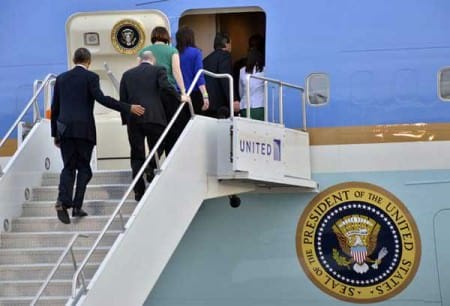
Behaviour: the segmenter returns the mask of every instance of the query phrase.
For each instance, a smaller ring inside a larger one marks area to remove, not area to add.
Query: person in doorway
[[[240,104],[241,114],[242,118],[247,116],[247,107],[250,102],[250,118],[258,120],[264,120],[264,81],[262,80],[251,78],[249,84],[247,80],[248,76],[255,76],[264,77],[264,57],[262,53],[256,49],[250,49],[247,57],[246,66],[240,69],[239,86],[239,92],[241,99]],[[250,101],[247,101],[247,94],[248,86],[250,86]]]
[[[203,69],[202,56],[201,50],[195,46],[195,38],[193,30],[187,26],[183,26],[177,31],[176,36],[177,45],[176,46],[180,55],[180,62],[184,83],[188,89],[193,81],[197,72],[201,69]],[[195,114],[200,114],[208,109],[209,105],[209,100],[208,93],[206,89],[204,76],[202,74],[195,85],[193,90],[190,95]]]
[[[223,33],[217,33],[214,40],[214,51],[204,59],[203,64],[204,69],[217,74],[232,74],[231,44],[229,36]],[[205,75],[206,86],[209,96],[209,108],[205,113],[205,115],[216,118],[218,117],[218,110],[224,108],[222,107],[230,108],[229,103],[230,99],[229,84],[229,80],[225,78],[213,78]],[[235,105],[238,106],[239,103],[236,101]]]
[[[243,57],[235,62],[233,66],[233,75],[235,94],[236,97],[242,98],[243,97],[239,95],[239,80],[240,72],[241,68],[246,66],[247,61],[247,57]],[[264,37],[259,34],[253,34],[248,40],[248,48],[247,53],[251,50],[255,49],[258,50],[265,58],[265,41]]]
[[[151,152],[163,132],[167,124],[167,120],[160,94],[171,97],[180,103],[187,96],[181,96],[170,83],[168,79],[165,67],[154,65],[155,59],[151,51],[144,51],[139,55],[140,63],[138,66],[128,70],[123,75],[120,84],[120,100],[130,104],[136,101],[145,107],[146,111],[144,115],[140,117],[131,115],[127,116],[122,113],[122,123],[127,125],[128,137],[131,150],[131,164],[133,179],[137,175],[145,161],[145,139]],[[134,188],[135,196],[135,201],[140,201],[145,191],[145,182],[141,176]],[[156,164],[153,158],[148,168],[147,178],[149,182],[153,177]],[[158,153],[162,154],[162,147],[160,147]]]
[[[107,107],[123,113],[139,116],[144,115],[145,109],[139,105],[132,105],[123,103],[103,94],[100,88],[98,75],[88,70],[91,62],[91,53],[85,48],[80,48],[75,51],[73,59],[75,65],[73,69],[59,75],[56,79],[51,110],[51,133],[55,143],[60,148],[64,166],[61,172],[57,202],[55,206],[59,220],[68,225],[70,220],[67,209],[72,208],[72,217],[83,217],[88,215],[82,208],[86,187],[92,176],[90,164],[93,148],[96,143],[96,129],[93,111],[95,100]],[[75,177],[76,181],[75,195],[73,196]]]

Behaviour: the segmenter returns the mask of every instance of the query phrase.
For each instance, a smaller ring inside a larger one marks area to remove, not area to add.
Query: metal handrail
[[[139,179],[143,174],[148,165],[157,152],[164,139],[174,124],[182,110],[185,103],[181,103],[180,105],[156,143],[145,161],[133,180],[106,224],[82,262],[72,278],[72,298],[75,299],[88,290],[84,284],[82,284],[82,288],[83,292],[77,294],[77,285],[80,275],[91,257],[99,245],[101,241],[116,217],[119,214],[122,221],[122,232],[126,229],[120,212],[126,200]],[[201,68],[196,74],[192,83],[187,92],[188,97],[191,94],[194,87],[201,75],[203,73],[213,77],[222,78],[229,78],[231,84],[230,88],[231,88],[230,94],[232,94],[232,78],[231,75],[225,74],[215,74]],[[195,115],[192,104],[192,103],[188,102],[188,104],[192,119]],[[230,106],[232,106],[232,95],[230,97]]]
[[[43,283],[38,292],[33,300],[30,305],[32,306],[36,305],[36,304],[45,290],[49,284],[51,280],[62,263],[64,259],[70,251],[72,256],[72,259],[75,271],[77,270],[77,266],[75,257],[73,253],[73,248],[72,248],[74,244],[79,237],[88,238],[88,236],[83,234],[77,233],[72,237],[72,238],[66,248],[63,252],[59,258],[57,262],[48,276],[45,282]],[[85,282],[84,275],[82,275],[82,280],[83,284]]]
[[[214,78],[226,78],[228,79],[230,84],[229,87],[229,97],[230,103],[229,101],[230,111],[230,118],[234,117],[233,107],[234,97],[233,95],[234,91],[233,79],[231,75],[229,74],[220,74],[214,73],[204,69],[199,69],[196,74],[188,90],[188,94],[189,96],[202,74],[213,77]],[[191,113],[193,113],[193,110],[191,110]]]
[[[7,140],[11,135],[14,130],[23,119],[23,118],[32,105],[33,105],[37,102],[37,98],[41,92],[47,85],[50,81],[56,78],[56,75],[52,74],[48,74],[39,87],[34,93],[32,97],[27,104],[16,120],[6,134],[1,140],[0,143],[0,148],[5,144]],[[39,121],[41,117],[40,113],[39,108],[35,106],[35,110],[37,111],[36,117],[37,115],[37,120]]]
[[[148,156],[146,160],[128,188],[115,210],[90,250],[74,275],[72,282],[72,298],[76,299],[77,293],[76,294],[77,288],[78,278],[92,255],[93,254],[117,215],[118,214],[120,215],[122,222],[122,230],[125,230],[120,210],[139,179],[143,174],[146,168],[162,143],[163,140],[166,136],[181,112],[184,106],[183,102],[177,110]],[[201,68],[196,74],[186,94],[190,95],[194,87],[201,75],[203,73],[212,77],[221,78],[228,78],[230,82],[230,111],[233,106],[233,83],[231,75],[227,74],[215,74]],[[192,103],[188,103],[191,115],[191,118],[195,116]],[[87,289],[83,284],[82,288],[85,293]],[[231,111],[231,117],[234,112]]]
[[[52,94],[52,87],[53,89],[56,82],[56,78],[50,80],[45,88],[44,93],[44,118],[50,119],[52,118],[47,118],[48,112],[47,114],[47,110],[51,109],[52,99],[53,95]]]
[[[72,282],[72,297],[76,299],[76,285],[80,274],[83,270],[92,255],[97,248],[106,233],[116,217],[119,213],[121,215],[120,211],[126,200],[136,184],[139,179],[143,174],[146,168],[157,151],[163,140],[179,115],[184,107],[184,102],[179,107],[175,113],[164,131],[151,151],[149,155],[139,171],[136,175],[131,184],[125,193],[118,205],[100,234],[90,250],[74,275]],[[122,232],[125,228],[122,217]],[[86,288],[84,285],[83,289],[86,293]]]
[[[35,122],[41,119],[40,116],[40,111],[38,105],[38,103],[34,103],[33,116],[33,122]],[[36,93],[39,88],[39,86],[44,82],[41,80],[35,80],[33,83],[33,95]]]
[[[112,83],[114,88],[116,89],[117,93],[120,93],[119,85],[119,81],[117,79],[114,75],[109,66],[105,61],[104,63],[104,68],[106,71],[107,75],[110,79]]]
[[[306,102],[304,98],[304,87],[296,85],[278,80],[249,74],[246,78],[247,86],[246,90],[247,104],[247,118],[250,118],[250,110],[251,106],[250,101],[250,79],[252,78],[264,81],[264,120],[268,121],[268,82],[279,85],[279,120],[282,125],[284,121],[283,114],[284,116],[283,107],[283,87],[286,87],[296,89],[300,91],[302,95],[302,113],[303,111],[302,122],[303,130],[306,131]]]

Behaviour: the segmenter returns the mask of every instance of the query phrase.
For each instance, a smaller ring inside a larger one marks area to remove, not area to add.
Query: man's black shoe
[[[72,213],[72,217],[83,217],[88,216],[88,213],[83,210],[84,209],[78,208],[73,208]]]
[[[146,181],[150,184],[152,181],[155,175],[154,175],[153,171],[150,173],[146,173],[145,175]]]
[[[137,202],[141,202],[140,201],[142,197],[142,195],[140,194],[135,194],[135,199]]]
[[[60,221],[65,224],[70,224],[70,218],[68,214],[67,209],[59,202],[57,202],[55,206],[56,212],[57,212],[57,216]]]

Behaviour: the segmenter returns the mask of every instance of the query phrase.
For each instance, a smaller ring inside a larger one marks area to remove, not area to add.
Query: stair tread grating
[[[54,209],[55,201],[58,188],[59,173],[45,173],[42,177],[41,186],[33,187],[31,199],[24,202],[22,215],[11,220],[11,231],[0,233],[0,305],[28,305],[34,298],[34,294],[42,284],[67,246],[68,241],[76,233],[86,234],[87,238],[79,238],[72,248],[79,264],[101,232],[125,193],[131,181],[131,171],[127,170],[95,171],[92,183],[87,186],[84,208],[89,212],[89,216],[81,219],[74,218],[71,225],[62,225],[56,217]],[[72,282],[73,264],[69,253],[63,261],[41,299],[42,304],[57,305],[65,303],[70,296],[70,290]],[[120,225],[120,219],[118,215],[102,241],[86,266],[87,283],[93,277],[116,239],[123,231]],[[131,193],[126,201],[122,214],[125,221],[131,216],[138,203],[131,198],[135,195]]]

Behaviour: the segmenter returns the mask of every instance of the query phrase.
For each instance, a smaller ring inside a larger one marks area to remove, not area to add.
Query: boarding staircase
[[[61,167],[59,152],[51,143],[49,120],[38,120],[0,177],[0,221],[3,225],[3,231],[0,235],[0,305],[141,305],[152,289],[204,200],[229,195],[262,190],[315,191],[318,185],[311,179],[309,155],[309,140],[306,132],[285,129],[282,124],[255,123],[247,118],[214,119],[195,115],[185,128],[171,152],[160,165],[153,180],[139,203],[135,203],[132,191],[136,179],[132,180],[129,171],[95,171],[86,194],[85,206],[89,216],[65,225],[57,220],[54,208],[57,191],[58,174]],[[181,105],[155,148],[151,151],[138,176],[142,173],[182,109]],[[252,150],[240,150],[243,144],[265,143],[264,155]],[[40,90],[51,84],[53,77],[44,80],[25,109],[33,108]],[[209,76],[233,79],[228,75],[217,75],[200,70],[193,84],[203,72]],[[273,151],[277,145],[277,155],[268,155],[268,146]],[[268,125],[259,136],[259,125]]]
[[[131,173],[127,171],[96,171],[86,193],[86,200],[84,205],[89,216],[80,220],[75,220],[69,225],[62,224],[55,216],[54,208],[59,174],[49,172],[42,175],[42,185],[32,188],[30,199],[24,202],[22,216],[12,219],[10,231],[0,233],[0,305],[30,305],[40,288],[67,247],[69,243],[76,234],[82,234],[75,242],[72,249],[64,259],[59,269],[43,293],[38,304],[53,305],[64,305],[71,296],[72,279],[74,271],[74,262],[72,258],[72,252],[76,262],[80,263],[95,241],[129,185],[131,181]],[[117,219],[113,224],[83,272],[87,285],[121,231],[120,219]],[[133,198],[126,201],[122,211],[125,221],[131,215],[137,205]]]

